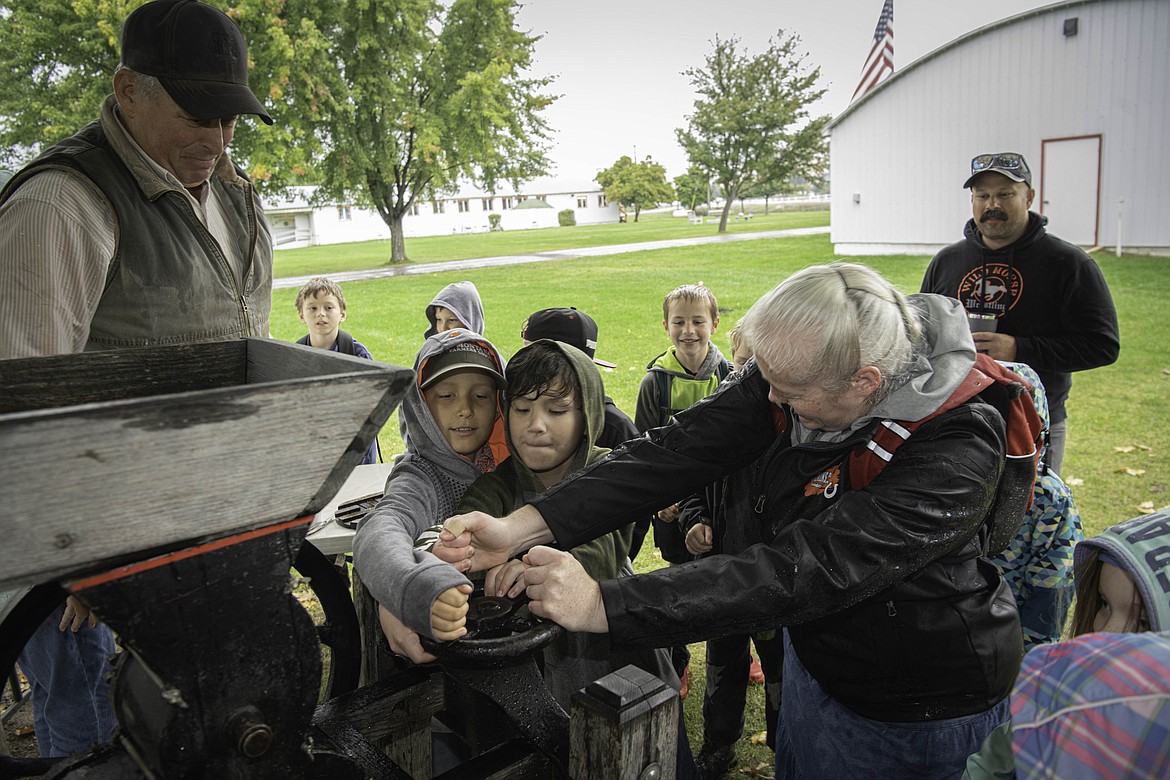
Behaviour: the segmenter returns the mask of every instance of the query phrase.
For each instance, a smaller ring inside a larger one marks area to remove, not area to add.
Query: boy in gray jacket
[[[460,573],[428,552],[413,548],[419,533],[453,514],[469,484],[507,458],[499,400],[505,362],[493,345],[479,335],[463,329],[451,329],[427,338],[413,365],[419,381],[402,402],[400,413],[412,432],[405,455],[397,461],[388,479],[383,498],[364,520],[354,539],[354,565],[379,607],[379,618],[392,650],[419,664],[436,660],[420,646],[419,633],[440,641],[455,638],[432,630],[432,609],[439,614],[458,612],[466,598],[455,594],[471,592],[470,582]]]
[[[429,325],[424,334],[428,338],[434,335],[456,327],[482,334],[486,325],[482,303],[476,286],[469,280],[446,285],[431,301],[426,308],[426,315]]]

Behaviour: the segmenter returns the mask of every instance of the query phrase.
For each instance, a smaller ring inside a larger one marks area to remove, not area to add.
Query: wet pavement
[[[828,226],[816,227],[661,240],[573,249],[556,250],[529,254],[474,258],[433,263],[409,264],[348,272],[326,273],[331,280],[340,282],[452,271],[471,270],[502,266],[613,255],[634,252],[692,246],[821,234],[830,232]],[[273,288],[298,288],[307,282],[312,276],[283,277],[274,281]]]

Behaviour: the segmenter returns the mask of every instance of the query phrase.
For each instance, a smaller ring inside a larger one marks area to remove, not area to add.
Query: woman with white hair
[[[760,298],[741,323],[756,358],[714,394],[660,428],[541,495],[501,521],[481,514],[459,516],[464,533],[448,534],[442,556],[463,568],[484,566],[553,539],[564,550],[745,466],[755,472],[753,512],[727,521],[758,524],[769,543],[622,580],[593,583],[566,554],[543,546],[530,549],[525,583],[533,612],[578,631],[608,632],[623,647],[660,646],[784,626],[787,644],[777,745],[777,777],[956,777],[988,732],[1008,717],[1007,698],[1023,654],[1018,617],[1010,593],[985,555],[995,521],[1006,518],[1014,531],[1033,479],[1022,462],[1005,471],[1005,426],[998,412],[975,393],[994,381],[977,357],[959,302],[936,295],[904,296],[877,273],[861,265],[837,263],[803,269]]]

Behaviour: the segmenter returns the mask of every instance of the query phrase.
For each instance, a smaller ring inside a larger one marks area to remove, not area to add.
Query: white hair
[[[120,63],[114,72],[116,73],[124,71],[130,74],[133,78],[136,85],[145,99],[151,102],[156,102],[161,94],[165,93],[165,89],[157,77],[136,71]]]
[[[875,366],[883,377],[877,390],[869,399],[875,405],[904,381],[923,339],[922,326],[905,296],[874,270],[858,264],[837,262],[802,269],[765,294],[751,307],[741,322],[743,333],[757,356],[773,371],[784,374],[795,384],[818,384],[833,396],[846,390],[856,372],[864,366]]]

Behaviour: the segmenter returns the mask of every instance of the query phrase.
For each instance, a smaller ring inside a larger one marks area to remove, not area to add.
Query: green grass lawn
[[[539,252],[691,237],[717,235],[718,218],[707,219],[703,225],[690,225],[686,219],[673,217],[668,213],[656,212],[642,215],[637,223],[631,222],[504,232],[406,238],[406,249],[410,264]],[[389,264],[390,252],[389,239],[356,243],[283,250],[276,253],[275,271],[276,277],[299,276],[379,268]],[[824,210],[758,214],[746,222],[728,221],[728,233],[738,233],[829,225],[829,210]]]
[[[486,335],[508,356],[520,348],[519,329],[524,318],[537,308],[574,305],[596,318],[600,329],[598,355],[618,365],[604,374],[607,390],[621,408],[632,414],[638,385],[647,363],[669,345],[661,325],[661,297],[678,284],[704,281],[718,296],[723,318],[714,342],[728,354],[726,331],[762,293],[799,268],[834,259],[827,234],[678,249],[634,252],[623,255],[453,273],[440,273],[348,283],[344,287],[350,309],[346,328],[381,360],[411,367],[426,326],[423,310],[436,291],[451,282],[470,278],[480,290],[486,310]],[[1169,504],[1170,464],[1166,434],[1170,426],[1170,322],[1164,315],[1163,293],[1170,285],[1170,259],[1100,254],[1097,258],[1108,280],[1119,312],[1122,350],[1116,365],[1077,374],[1068,407],[1070,422],[1065,468],[1090,536],[1112,524]],[[929,257],[894,256],[863,259],[905,291],[916,291]],[[762,745],[750,745],[747,737],[764,729],[762,686],[750,688],[747,733],[740,747],[740,767],[770,762],[770,752]],[[685,702],[688,730],[695,751],[701,744],[701,701],[703,686],[703,644],[692,645],[692,693]],[[276,338],[294,340],[305,332],[292,306],[296,290],[275,290],[272,332]],[[347,246],[327,248],[338,262],[294,273],[324,272],[360,267]],[[495,236],[465,236],[464,256],[490,255]],[[384,457],[401,449],[395,419],[380,434]],[[635,565],[640,572],[661,566],[652,547],[645,546]],[[656,220],[643,225],[602,226],[614,230],[655,230]],[[536,243],[519,243],[507,251],[533,251]],[[528,231],[542,242],[550,231]],[[753,230],[766,224],[752,220]],[[616,241],[629,241],[630,232]]]

